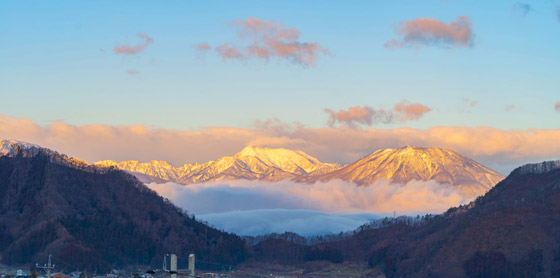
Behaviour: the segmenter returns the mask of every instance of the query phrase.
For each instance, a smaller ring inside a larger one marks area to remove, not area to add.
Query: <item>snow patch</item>
[[[42,148],[37,145],[32,144],[20,141],[10,139],[0,140],[0,156],[12,156],[16,155],[16,149],[18,148],[35,153]]]

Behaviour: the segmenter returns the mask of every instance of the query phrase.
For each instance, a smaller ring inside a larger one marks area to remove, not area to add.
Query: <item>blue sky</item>
[[[76,125],[99,123],[113,125],[145,124],[150,127],[170,128],[186,130],[209,126],[252,127],[255,121],[277,118],[284,122],[298,121],[310,127],[324,127],[328,119],[325,108],[340,110],[355,106],[389,109],[404,99],[430,107],[431,111],[418,120],[404,123],[378,124],[374,128],[453,126],[490,126],[503,129],[558,128],[560,114],[554,110],[555,103],[560,100],[560,79],[557,72],[560,59],[560,25],[557,15],[558,4],[551,1],[529,1],[532,9],[525,15],[513,8],[520,2],[512,1],[410,1],[72,1],[0,1],[0,114],[30,119],[41,124],[59,120]],[[269,62],[252,58],[246,62],[232,60],[224,61],[212,52],[198,56],[193,44],[205,42],[214,47],[225,42],[236,41],[236,30],[228,22],[250,17],[276,21],[300,30],[302,42],[316,42],[330,50],[331,56],[320,55],[315,66],[303,66],[275,57]],[[460,16],[468,16],[472,22],[473,48],[450,48],[423,46],[416,48],[386,49],[384,43],[397,37],[393,28],[401,21],[422,18],[434,18],[447,24]],[[118,55],[112,50],[116,45],[141,43],[138,33],[145,33],[155,41],[136,55]],[[472,108],[465,102],[465,98],[479,103]],[[504,111],[507,104],[516,106],[512,111]],[[126,74],[129,69],[138,70],[136,75]]]

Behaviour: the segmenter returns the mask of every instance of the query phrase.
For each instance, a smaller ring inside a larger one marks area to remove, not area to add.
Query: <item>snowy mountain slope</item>
[[[302,177],[295,180],[306,182],[312,182],[339,179],[355,183],[359,185],[368,185],[382,179],[389,180],[394,183],[403,184],[413,180],[434,180],[441,184],[447,184],[457,186],[459,190],[467,196],[477,196],[483,194],[504,178],[504,176],[484,166],[469,158],[449,150],[438,148],[426,148],[411,146],[400,148],[379,150],[349,165],[331,172],[315,176]]]
[[[469,158],[449,150],[438,148],[425,148],[410,146],[401,148],[379,150],[351,164],[345,166],[331,163],[324,163],[304,152],[278,148],[247,147],[232,157],[224,157],[201,164],[186,164],[180,167],[176,167],[164,161],[152,161],[144,163],[136,161],[125,161],[121,162],[107,161],[98,161],[95,165],[108,167],[112,166],[131,172],[144,182],[164,182],[168,181],[187,185],[196,183],[238,179],[272,181],[287,180],[304,183],[312,183],[337,179],[355,183],[359,185],[366,186],[380,180],[388,180],[396,184],[405,184],[413,180],[434,180],[440,183],[454,186],[466,196],[471,197],[483,194],[505,177]]]
[[[296,151],[280,148],[265,148],[248,146],[232,157],[227,156],[201,164],[195,163],[176,167],[164,161],[152,161],[144,163],[136,161],[129,161],[117,162],[109,160],[96,162],[94,165],[108,167],[113,166],[123,170],[156,178],[162,181],[169,181],[184,184],[234,179],[276,181],[290,179],[317,171],[330,171],[340,168],[342,165],[331,163],[322,163],[317,159],[301,151]],[[142,181],[147,179],[138,176]]]

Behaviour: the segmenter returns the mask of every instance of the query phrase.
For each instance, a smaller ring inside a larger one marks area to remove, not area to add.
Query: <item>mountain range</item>
[[[197,163],[175,167],[168,162],[155,160],[145,163],[133,160],[118,162],[110,160],[99,161],[93,164],[97,166],[108,167],[112,166],[132,173],[138,176],[140,180],[147,182],[173,182],[185,185],[189,184],[234,179],[273,181],[289,179],[313,173],[321,173],[340,168],[343,165],[331,163],[324,163],[313,157],[301,151],[296,151],[280,148],[275,149],[254,147],[248,146],[238,153],[231,157],[227,156],[201,164]]]
[[[368,186],[379,180],[388,180],[396,184],[405,184],[413,180],[420,180],[424,181],[433,180],[439,183],[453,186],[466,197],[475,197],[483,194],[505,177],[469,158],[449,150],[438,148],[425,148],[413,146],[408,146],[396,149],[388,149],[378,150],[353,163],[346,165],[331,163],[325,163],[301,151],[297,151],[280,148],[249,147],[230,157],[226,156],[213,161],[200,164],[186,164],[177,168],[166,161],[159,161],[141,162],[133,160],[118,162],[107,160],[95,162],[95,166],[108,167],[113,167],[130,172],[146,183],[155,182],[159,183],[172,182],[186,185],[196,183],[243,179],[248,180],[274,181],[287,180],[303,183],[313,183],[321,181],[340,180],[354,183],[361,186]]]

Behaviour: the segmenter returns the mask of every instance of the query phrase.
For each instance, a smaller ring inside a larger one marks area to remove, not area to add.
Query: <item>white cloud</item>
[[[402,213],[423,213],[442,212],[449,208],[469,201],[451,186],[440,184],[434,181],[411,181],[405,185],[393,184],[387,181],[378,181],[369,186],[358,186],[352,183],[337,180],[312,184],[305,184],[288,181],[270,182],[239,180],[233,180],[224,182],[212,182],[185,186],[172,183],[158,184],[153,183],[148,186],[163,196],[170,199],[178,205],[196,214],[216,213],[240,210],[271,209],[294,209],[315,210],[334,213],[391,213],[395,211]]]
[[[345,182],[339,180],[309,184],[294,183],[289,181],[271,182],[236,180],[237,181],[215,182],[184,186],[171,183],[159,184],[149,184],[148,186],[177,205],[197,215],[202,215],[211,224],[229,231],[250,234],[265,232],[299,231],[307,234],[346,231],[348,227],[357,227],[357,222],[366,223],[365,219],[349,215],[362,213],[379,215],[396,213],[410,215],[428,213],[440,213],[453,206],[468,203],[472,199],[465,198],[451,186],[441,185],[434,181],[412,181],[405,185],[392,184],[387,181],[379,181],[367,187]],[[327,221],[322,225],[310,225],[314,223],[321,223]]]
[[[342,231],[352,231],[370,220],[379,218],[381,215],[371,214],[336,214],[310,210],[274,209],[256,209],[258,210],[236,211],[198,215],[197,218],[201,219],[210,223],[216,227],[223,230],[241,235],[260,235],[272,233],[283,233],[288,231],[293,232],[303,236],[307,236],[338,233]]]

